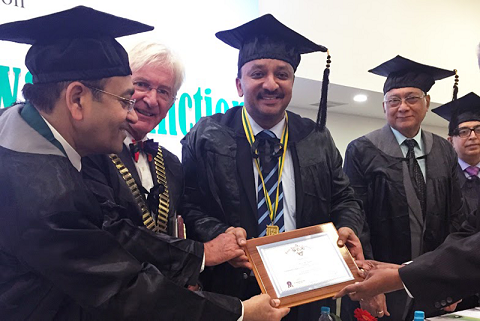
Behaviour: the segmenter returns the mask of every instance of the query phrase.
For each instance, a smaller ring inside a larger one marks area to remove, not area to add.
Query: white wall
[[[366,71],[399,54],[419,62],[448,69],[458,69],[460,80],[460,96],[473,91],[479,92],[480,77],[476,56],[476,47],[480,40],[480,20],[477,16],[480,12],[480,1],[476,0],[294,0],[259,0],[260,14],[271,13],[284,23],[313,41],[326,46],[332,55],[331,82],[352,87],[381,91],[385,79]],[[320,80],[325,63],[325,54],[309,54],[303,56],[296,76]],[[448,102],[451,98],[453,81],[446,80],[437,83],[430,92],[437,102]]]
[[[7,6],[0,0],[0,23],[37,16],[68,8],[80,3],[155,25],[156,31],[119,40],[128,47],[136,41],[147,38],[153,38],[164,42],[180,53],[187,65],[187,82],[180,91],[193,96],[198,88],[211,88],[211,97],[214,103],[221,97],[231,100],[237,99],[234,83],[237,59],[237,51],[225,45],[213,36],[216,31],[234,27],[264,13],[271,12],[282,22],[316,42],[329,47],[332,56],[331,83],[377,91],[382,91],[384,78],[370,74],[367,70],[399,54],[417,61],[449,69],[457,68],[460,76],[460,96],[476,90],[480,81],[476,57],[476,47],[479,41],[480,19],[480,1],[476,0],[250,0],[205,0],[201,1],[191,0],[166,1],[146,0],[136,4],[126,0],[109,1],[79,0],[68,1],[56,0],[24,0],[25,8]],[[342,154],[349,141],[383,125],[385,120],[330,113],[327,123]],[[28,46],[0,41],[0,65],[23,68],[21,78],[25,75],[23,60]],[[326,54],[308,54],[303,57],[296,76],[321,80]],[[430,92],[437,102],[450,101],[452,81],[446,80],[437,83]],[[182,135],[170,136],[157,134],[156,138],[175,152],[180,153],[179,139]],[[187,124],[194,123],[194,108],[188,108]],[[296,110],[301,114],[315,119],[314,111]],[[447,131],[443,128],[426,128],[444,136]],[[205,114],[205,100],[202,100],[202,114]]]
[[[374,130],[382,127],[386,124],[386,120],[382,119],[366,117],[329,112],[327,116],[327,127],[331,133],[338,149],[344,158],[345,151],[348,144],[353,140]],[[317,118],[317,111],[297,108],[290,108],[289,110],[314,120]],[[447,127],[426,126],[422,126],[423,129],[434,133],[445,138],[447,137]]]

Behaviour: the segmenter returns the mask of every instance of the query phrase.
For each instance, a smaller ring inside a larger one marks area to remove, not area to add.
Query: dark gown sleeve
[[[68,162],[58,163],[50,161],[51,157],[44,161],[37,158],[31,161],[19,162],[0,172],[0,201],[2,205],[0,235],[0,247],[4,253],[9,253],[30,270],[23,278],[47,280],[45,287],[59,290],[96,318],[106,320],[237,320],[241,313],[241,304],[238,299],[209,293],[195,293],[177,285],[159,271],[154,265],[138,260],[118,242],[115,236],[102,229],[102,212],[95,198],[85,186],[81,177]],[[2,294],[2,300],[7,300],[6,296]],[[3,169],[6,162],[0,162]],[[26,297],[26,301],[35,299]]]
[[[350,184],[354,191],[357,198],[361,201],[363,209],[368,208],[368,188],[361,162],[363,158],[357,147],[357,141],[353,141],[348,145],[345,153],[344,170],[350,181]],[[373,252],[370,241],[370,230],[367,219],[365,218],[363,226],[359,234],[360,241],[361,241],[365,257],[369,259],[373,259]]]
[[[148,262],[153,265],[173,281],[181,286],[197,284],[198,279],[203,259],[203,244],[189,239],[180,239],[161,233],[154,233],[143,226],[143,222],[139,219],[140,213],[130,191],[119,175],[107,155],[99,155],[92,157],[87,157],[82,160],[82,174],[85,182],[100,203],[104,216],[103,229],[108,232],[131,254],[138,260],[142,262]]]
[[[216,184],[212,182],[213,176],[210,172],[210,167],[205,163],[210,159],[208,156],[202,157],[202,148],[196,141],[196,137],[201,134],[204,123],[200,121],[182,140],[182,164],[184,168],[185,176],[185,191],[181,213],[184,217],[187,228],[187,234],[194,238],[203,242],[209,241],[225,231],[229,226],[222,222],[217,218],[207,214],[208,210],[204,208],[205,196],[207,194],[211,195],[210,188],[215,188]],[[217,137],[212,135],[208,137],[210,144],[220,144],[224,143]],[[219,199],[213,201],[219,204],[221,203]],[[201,182],[203,185],[203,192],[200,184]]]
[[[480,246],[480,236],[477,213],[469,216],[459,232],[451,234],[440,247],[417,258],[410,264],[404,267],[399,270],[400,276],[403,282],[418,303],[425,307],[427,311],[436,310],[464,298],[474,294],[479,291],[480,277],[479,269],[480,265],[480,255],[478,249]]]
[[[329,149],[331,157],[330,161],[331,173],[332,194],[331,195],[331,212],[332,220],[338,228],[343,227],[349,227],[359,236],[365,221],[365,217],[361,205],[352,188],[349,180],[342,167],[342,157],[335,145],[330,133],[327,131],[327,143],[323,145]]]

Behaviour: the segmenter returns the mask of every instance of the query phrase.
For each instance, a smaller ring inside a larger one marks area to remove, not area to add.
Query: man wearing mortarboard
[[[72,9],[37,18],[0,25],[0,39],[33,45],[26,55],[26,64],[33,77],[33,84],[26,84],[22,92],[27,101],[4,110],[0,118],[0,293],[0,317],[5,320],[215,320],[237,320],[243,316],[243,320],[279,320],[289,309],[273,309],[268,296],[257,297],[254,302],[244,302],[243,308],[239,299],[211,293],[195,293],[163,275],[162,265],[140,260],[123,246],[133,234],[122,240],[102,228],[104,220],[102,208],[85,184],[80,173],[82,157],[90,154],[120,152],[128,124],[137,122],[137,116],[132,110],[135,101],[131,99],[134,91],[127,53],[114,38],[154,29],[147,25],[80,6]],[[166,262],[165,268],[184,262]]]
[[[177,157],[146,136],[167,114],[184,79],[184,68],[178,56],[165,45],[150,41],[145,41],[136,45],[129,53],[133,84],[135,91],[132,96],[135,101],[133,112],[139,117],[137,122],[128,124],[122,151],[117,154],[97,154],[82,158],[82,174],[86,183],[107,212],[118,212],[105,216],[103,228],[115,235],[119,239],[127,241],[125,247],[138,258],[152,263],[164,260],[185,263],[173,265],[167,269],[160,268],[164,275],[183,285],[197,286],[199,275],[204,266],[216,265],[243,254],[234,235],[223,233],[205,245],[192,240],[179,240],[177,236],[176,211],[181,205],[184,183],[182,166]],[[134,227],[145,227],[155,233],[156,242],[152,242],[152,233],[145,233],[145,238],[139,237],[145,230]],[[127,227],[130,234],[125,238]],[[118,229],[119,224],[123,224],[124,228]]]
[[[449,121],[448,130],[448,138],[458,155],[458,175],[464,198],[468,207],[468,212],[474,211],[478,206],[480,191],[480,129],[480,97],[472,92],[464,96],[432,110],[432,111],[445,119]]]
[[[186,210],[184,214],[189,236],[202,241],[208,240],[225,231],[244,229],[248,238],[254,238],[332,221],[340,232],[340,244],[357,244],[349,249],[357,258],[364,256],[356,234],[363,224],[363,214],[346,177],[341,168],[342,160],[329,132],[325,127],[326,89],[328,79],[324,76],[320,114],[318,123],[285,110],[291,101],[294,75],[302,54],[318,51],[328,51],[325,47],[316,44],[282,24],[271,15],[267,14],[234,29],[216,33],[219,39],[239,50],[238,69],[236,84],[239,96],[244,97],[244,105],[231,108],[224,114],[218,114],[201,119],[182,141],[183,147],[183,163],[186,175]],[[244,257],[203,272],[208,273],[204,281],[204,288],[244,298],[259,293],[258,285]],[[293,309],[286,319],[291,320],[318,320],[322,305],[333,305],[332,299],[313,303]]]
[[[383,89],[384,95],[383,109],[388,123],[384,127],[352,141],[347,147],[344,168],[358,197],[362,200],[368,226],[361,235],[370,238],[374,260],[399,264],[409,261],[426,252],[433,250],[441,244],[448,234],[458,229],[463,220],[464,210],[457,174],[457,161],[455,152],[447,140],[421,129],[421,124],[429,108],[430,100],[428,92],[436,81],[454,75],[456,72],[424,65],[402,57],[398,56],[369,71],[387,78]],[[405,291],[391,293],[387,295],[387,304],[391,320],[403,320],[406,305],[407,295]]]

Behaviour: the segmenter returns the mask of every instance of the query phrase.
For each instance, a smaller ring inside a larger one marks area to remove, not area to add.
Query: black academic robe
[[[478,208],[478,204],[480,200],[480,179],[467,179],[460,165],[457,166],[459,180],[461,188],[462,193],[467,207],[467,212],[469,213],[476,210]]]
[[[186,179],[184,215],[188,235],[202,241],[210,240],[230,226],[245,228],[248,239],[259,235],[256,214],[257,208],[251,149],[244,132],[241,120],[241,107],[234,107],[225,113],[203,118],[197,123],[182,141],[183,147],[182,159]],[[288,148],[291,152],[294,170],[296,206],[296,227],[300,228],[332,221],[337,228],[349,227],[356,231],[360,229],[364,220],[359,202],[355,199],[347,178],[342,169],[342,159],[328,130],[317,132],[313,121],[288,112],[289,128],[289,141]],[[227,263],[204,272],[211,275],[206,282],[205,287],[216,292],[228,294],[243,298],[252,294],[249,290],[250,282],[256,283],[249,270],[235,269]],[[292,318],[298,312],[298,320],[317,320],[320,313],[320,301],[292,312],[287,318]],[[323,304],[331,305],[333,301],[329,300]]]
[[[4,112],[0,119],[0,240],[0,317],[5,320],[212,320],[216,319],[237,320],[241,312],[241,305],[238,299],[207,293],[196,293],[176,284],[164,275],[152,264],[138,260],[110,233],[102,229],[104,222],[102,209],[78,172],[60,150],[25,122],[19,114],[22,106],[15,106]]]
[[[471,213],[459,232],[451,234],[435,251],[427,253],[419,257],[405,267],[400,268],[399,273],[403,282],[414,298],[419,307],[427,312],[437,310],[480,291],[480,215],[477,211]]]
[[[426,131],[422,131],[422,138],[424,145],[426,169],[426,212],[424,216],[409,175],[407,162],[389,125],[352,141],[346,149],[344,168],[358,197],[362,200],[367,222],[361,236],[362,243],[367,250],[366,255],[380,261],[401,264],[438,247],[450,233],[459,229],[464,217],[464,209],[457,174],[457,157],[451,145],[444,139]],[[383,317],[390,320],[401,320],[405,313],[407,302],[407,294],[403,291],[387,294],[387,303],[391,317]]]
[[[422,138],[425,146],[426,178],[426,213],[424,217],[411,182],[406,161],[390,127],[386,125],[385,127],[352,141],[346,149],[344,168],[357,195],[362,201],[369,229],[374,258],[381,261],[401,264],[412,259],[412,226],[420,230],[419,248],[421,254],[430,251],[439,246],[450,233],[458,230],[464,219],[464,209],[457,173],[457,156],[447,140],[423,130]]]
[[[203,258],[203,244],[187,239],[180,239],[161,233],[155,233],[147,229],[144,225],[141,211],[130,189],[108,155],[93,155],[82,158],[82,174],[86,184],[96,197],[104,212],[104,221],[103,228],[113,234],[120,243],[139,260],[148,262],[156,266],[163,274],[182,286],[189,285],[196,285],[202,264]],[[175,210],[178,204],[183,188],[183,172],[178,158],[163,148],[164,161],[170,195],[169,226],[170,232],[175,227]],[[141,184],[137,171],[130,170],[130,167],[136,168],[128,150],[124,145],[124,151],[118,156],[123,155],[122,160],[136,181],[137,185]]]

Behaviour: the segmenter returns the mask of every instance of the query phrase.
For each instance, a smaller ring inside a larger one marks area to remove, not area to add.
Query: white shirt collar
[[[133,143],[134,138],[133,137],[127,130],[126,133],[127,134],[125,140],[124,139],[124,144],[126,145],[128,149],[130,149],[129,144]],[[144,141],[148,139],[148,136],[146,135],[140,140],[143,141]]]
[[[408,138],[395,129],[391,127],[391,129],[399,145],[401,146],[404,141],[408,139]],[[411,138],[417,142],[417,145],[422,152],[423,152],[423,143],[421,137],[422,132],[421,128],[415,137]]]
[[[276,135],[276,137],[280,139],[282,136],[283,131],[285,122],[285,117],[283,117],[281,121],[276,124],[276,125],[269,129],[271,131]],[[252,129],[254,135],[258,135],[257,134],[265,129],[258,125],[255,121],[249,114],[247,110],[245,110]]]
[[[472,166],[470,165],[464,161],[462,159],[458,158],[458,162],[462,169],[463,170],[465,170],[467,167]],[[480,169],[480,163],[475,166],[478,167],[479,167]]]
[[[61,144],[65,151],[67,155],[67,157],[73,166],[80,172],[81,170],[81,157],[76,151],[63,137],[42,115],[41,116],[46,123],[50,129],[55,138]]]

